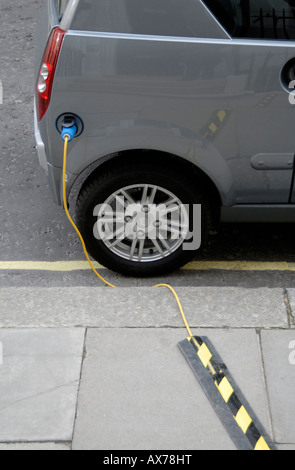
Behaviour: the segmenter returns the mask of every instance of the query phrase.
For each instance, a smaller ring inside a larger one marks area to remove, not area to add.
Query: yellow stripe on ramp
[[[261,436],[257,442],[255,447],[254,450],[257,451],[269,451],[270,449],[263,437]]]
[[[218,386],[217,382],[216,385],[225,402],[227,403],[229,399],[232,395],[234,392],[234,391],[231,385],[226,377],[224,377]]]
[[[252,421],[251,417],[249,415],[244,407],[245,406],[241,406],[235,418],[238,424],[244,433],[246,434],[248,428]]]
[[[205,368],[207,367],[212,357],[212,354],[204,342],[199,348],[198,353],[197,353]]]

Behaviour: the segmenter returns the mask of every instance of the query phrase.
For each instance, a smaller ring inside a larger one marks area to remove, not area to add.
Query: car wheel
[[[168,273],[182,266],[192,259],[199,245],[195,238],[206,239],[212,227],[211,211],[207,196],[201,186],[186,173],[181,174],[175,169],[150,161],[137,161],[121,163],[86,181],[77,199],[76,212],[76,221],[90,255],[101,264],[114,271],[133,276],[155,276]],[[193,220],[193,215],[200,214],[194,210],[201,206],[201,220]]]

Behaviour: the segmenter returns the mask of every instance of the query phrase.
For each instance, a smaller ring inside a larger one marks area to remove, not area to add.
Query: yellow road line
[[[181,269],[186,270],[192,270],[201,271],[214,270],[237,271],[295,271],[295,263],[281,262],[267,262],[245,261],[195,261],[188,264]]]
[[[87,261],[64,261],[50,262],[28,261],[8,261],[6,262],[0,262],[0,271],[7,270],[33,271],[42,271],[63,272],[67,272],[81,270],[89,270],[91,269]],[[93,263],[96,269],[105,269],[97,263]]]
[[[288,271],[295,272],[295,263],[281,262],[267,262],[245,261],[194,261],[181,268],[185,271],[206,271],[213,270],[236,271]],[[91,269],[87,261],[58,261],[54,262],[34,261],[0,261],[0,271],[7,271],[11,270],[24,271],[38,271],[61,272],[67,272]],[[105,269],[103,266],[96,262],[94,262],[95,269]]]

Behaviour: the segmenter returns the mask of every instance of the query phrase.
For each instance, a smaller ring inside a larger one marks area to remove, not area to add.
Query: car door
[[[261,203],[281,203],[295,202],[295,193],[291,198],[294,163],[295,138],[294,127],[294,97],[291,93],[294,89],[290,83],[295,77],[295,0],[204,0],[206,6],[229,35],[230,40],[223,50],[223,60],[227,65],[225,94],[227,98],[227,122],[224,126],[223,136],[216,137],[214,144],[227,161],[233,176],[237,204]]]

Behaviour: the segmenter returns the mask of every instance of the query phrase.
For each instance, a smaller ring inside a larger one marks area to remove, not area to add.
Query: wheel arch
[[[186,177],[192,182],[198,183],[208,195],[218,214],[222,205],[222,197],[217,187],[210,177],[200,168],[190,161],[171,153],[157,150],[143,149],[134,149],[132,150],[126,150],[111,154],[89,166],[79,176],[73,184],[70,190],[69,200],[72,205],[83,189],[92,179],[96,179],[99,175],[119,164],[126,162],[126,164],[132,163],[136,163],[143,160],[148,161],[153,165],[160,164],[166,164],[174,167],[176,171],[180,171],[186,174]]]

